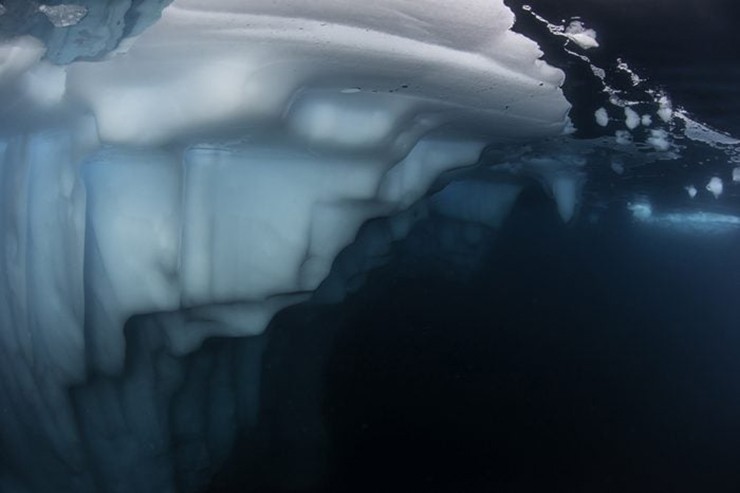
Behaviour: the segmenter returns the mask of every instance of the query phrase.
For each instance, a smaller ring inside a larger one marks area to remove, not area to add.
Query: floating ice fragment
[[[558,212],[562,220],[567,224],[573,218],[579,200],[580,190],[582,183],[581,177],[576,174],[563,174],[551,179],[552,193],[556,203]]]
[[[631,202],[627,204],[627,208],[631,211],[634,218],[643,221],[648,220],[652,215],[652,207],[650,203],[645,200],[641,200],[634,203]]]
[[[655,149],[662,152],[666,151],[670,148],[670,144],[667,132],[661,129],[650,130],[650,137],[645,141]]]
[[[565,36],[585,50],[598,47],[599,45],[596,39],[597,34],[595,30],[585,28],[582,22],[576,20],[571,22],[565,30]]]
[[[651,116],[646,114],[641,117],[641,124],[646,127],[651,125],[652,123],[652,118]]]
[[[686,186],[685,189],[687,192],[689,196],[689,197],[693,199],[697,194],[698,192],[695,186],[693,185],[688,185],[690,186]]]
[[[723,193],[723,183],[721,179],[717,177],[712,177],[706,186],[706,190],[707,190],[713,194],[716,199]]]
[[[733,169],[732,178],[734,183],[740,183],[740,167],[737,167]]]
[[[638,86],[643,80],[630,68],[628,64],[620,59],[617,59],[618,63],[617,68],[622,71],[629,75],[633,86]]]
[[[640,125],[641,119],[639,115],[635,111],[628,107],[624,109],[625,115],[625,123],[628,129],[633,130]]]
[[[605,108],[601,107],[595,111],[595,117],[596,123],[602,127],[606,127],[608,124],[608,116],[607,112]]]
[[[54,26],[59,28],[72,26],[78,23],[87,15],[88,11],[85,6],[71,4],[49,5],[39,5],[38,10],[45,15]]]
[[[621,130],[616,130],[615,135],[616,143],[622,145],[628,145],[632,143],[633,139],[632,135],[629,131]]]
[[[616,173],[620,175],[624,173],[624,165],[621,160],[616,159],[612,159],[611,162],[611,169]]]
[[[669,99],[665,96],[661,96],[658,102],[659,104],[659,108],[657,114],[663,121],[667,123],[672,119],[673,115],[672,105]]]

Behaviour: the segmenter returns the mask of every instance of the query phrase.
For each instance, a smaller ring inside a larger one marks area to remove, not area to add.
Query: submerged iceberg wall
[[[564,74],[544,63],[536,43],[511,31],[514,15],[501,1],[477,0],[455,3],[443,1],[307,2],[177,0],[162,11],[162,18],[147,29],[167,2],[98,2],[73,23],[45,30],[44,43],[24,32],[0,44],[0,245],[3,261],[0,265],[0,431],[0,490],[4,492],[192,491],[203,481],[187,481],[189,467],[208,475],[219,461],[196,462],[204,437],[184,459],[173,452],[187,426],[161,418],[177,395],[184,407],[198,403],[194,381],[217,378],[232,367],[215,359],[186,366],[190,379],[166,364],[146,373],[149,363],[128,363],[124,326],[133,316],[151,314],[150,322],[163,336],[135,340],[147,350],[184,358],[210,336],[259,335],[277,311],[306,298],[327,276],[334,260],[368,218],[397,213],[413,205],[443,171],[475,164],[486,145],[559,135],[565,128],[569,106],[560,89]],[[121,375],[125,368],[140,376],[139,392],[97,383],[96,377]],[[208,443],[209,458],[225,454],[228,438]],[[104,33],[90,41],[79,37],[83,31]],[[142,459],[157,456],[156,466],[142,467]],[[195,422],[208,415],[182,411]],[[146,393],[148,379],[157,382],[154,393]],[[560,213],[573,214],[570,203]]]

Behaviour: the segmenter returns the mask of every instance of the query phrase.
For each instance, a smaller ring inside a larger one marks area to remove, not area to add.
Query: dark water
[[[258,467],[234,458],[212,491],[500,491],[513,492],[736,491],[740,490],[740,334],[740,259],[738,234],[709,239],[648,230],[617,213],[605,216],[600,223],[564,227],[548,198],[534,190],[524,194],[501,232],[484,231],[464,249],[444,249],[439,240],[462,225],[434,217],[417,225],[410,238],[394,247],[391,263],[372,273],[365,286],[340,306],[321,309],[297,308],[279,317],[269,334],[262,415],[264,445]]]

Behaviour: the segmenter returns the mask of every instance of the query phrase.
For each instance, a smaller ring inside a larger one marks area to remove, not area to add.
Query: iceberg
[[[553,199],[555,213],[569,226],[578,221],[591,176],[612,168],[619,178],[648,163],[679,159],[683,138],[723,154],[738,141],[693,120],[662,93],[647,90],[642,101],[628,101],[589,58],[569,50],[569,41],[590,53],[600,47],[595,31],[576,19],[566,27],[542,22],[565,43],[564,53],[590,69],[605,99],[579,113],[564,94],[565,72],[546,61],[538,43],[513,29],[515,14],[502,0],[344,1],[262,0],[82,0],[71,3],[27,6],[12,2],[0,7],[0,335],[0,492],[46,493],[203,491],[227,460],[241,430],[257,426],[266,329],[277,314],[302,302],[337,303],[356,290],[423,218],[432,216],[455,222],[438,242],[448,252],[501,228],[524,190],[537,188]],[[703,229],[736,228],[738,217],[705,212],[654,216],[650,204],[630,205],[635,218],[647,223]],[[598,133],[583,138],[576,113],[585,114]],[[705,188],[720,201],[724,182],[713,174]],[[232,347],[208,345],[214,339],[234,341]]]

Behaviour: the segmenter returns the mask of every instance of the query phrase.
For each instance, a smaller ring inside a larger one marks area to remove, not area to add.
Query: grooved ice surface
[[[76,24],[87,15],[87,8],[83,6],[70,4],[48,5],[42,5],[39,6],[39,11],[45,15],[54,26],[59,27],[68,27]]]
[[[439,173],[476,163],[485,145],[560,135],[569,107],[559,88],[564,74],[541,61],[537,44],[510,30],[514,17],[501,1],[473,0],[464,2],[379,0],[375,2],[180,0],[165,8],[161,20],[141,33],[167,2],[79,2],[88,12],[72,26],[72,10],[56,20],[68,26],[54,30],[43,43],[26,36],[0,44],[0,289],[0,429],[8,459],[0,470],[0,492],[193,491],[204,484],[228,451],[236,428],[249,421],[243,410],[254,408],[254,386],[243,389],[259,379],[259,350],[242,363],[195,351],[207,337],[259,335],[279,309],[307,298],[325,279],[335,258],[369,217],[401,213],[395,227],[404,230],[404,212],[425,194]],[[496,225],[518,194],[516,187],[471,187],[471,195],[501,194],[501,201],[477,212],[439,203],[447,213],[467,215]],[[573,214],[577,184],[560,173],[549,181],[565,220]],[[124,334],[126,322],[146,329],[148,336],[128,338]],[[240,363],[249,375],[233,382],[229,376]]]

